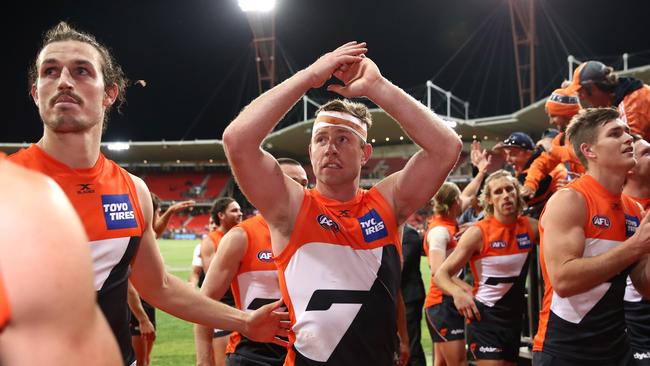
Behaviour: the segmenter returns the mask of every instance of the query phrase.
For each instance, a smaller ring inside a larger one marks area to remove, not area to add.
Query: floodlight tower
[[[255,57],[258,80],[258,86],[260,94],[274,87],[276,81],[275,62],[276,57],[275,46],[275,18],[273,10],[275,6],[276,0],[238,0],[239,6],[246,14],[253,33],[253,46],[255,50]]]
[[[509,5],[516,67],[520,106],[521,108],[534,102],[535,100],[535,32],[535,15],[534,0],[508,0]]]

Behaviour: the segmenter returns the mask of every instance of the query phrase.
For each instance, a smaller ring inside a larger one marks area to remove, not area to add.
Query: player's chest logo
[[[517,234],[516,237],[517,242],[519,250],[520,249],[528,249],[532,248],[532,242],[529,237],[528,233],[523,233],[521,234]]]
[[[128,194],[115,194],[111,195],[102,195],[102,207],[107,229],[111,230],[131,228],[137,228],[137,223],[130,198]]]
[[[631,237],[636,231],[640,223],[640,221],[638,217],[625,214],[626,228],[626,237]]]
[[[265,249],[258,252],[257,255],[258,260],[262,261],[267,263],[273,261],[273,256],[271,250]]]
[[[603,229],[607,229],[611,226],[611,222],[609,218],[607,216],[601,215],[594,215],[591,220],[593,225],[598,228]]]
[[[325,214],[321,214],[317,216],[317,221],[321,227],[334,233],[336,233],[340,231],[339,225],[333,220],[326,215]]]
[[[383,220],[380,216],[375,209],[371,209],[370,211],[361,217],[357,218],[364,238],[365,242],[370,242],[384,238],[388,236],[388,232],[385,224]]]

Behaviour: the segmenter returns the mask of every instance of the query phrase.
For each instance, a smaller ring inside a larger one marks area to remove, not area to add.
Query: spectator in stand
[[[481,149],[481,145],[479,141],[474,141],[471,146],[470,156],[474,177],[472,181],[466,186],[461,195],[461,202],[462,214],[457,218],[459,227],[459,235],[463,233],[466,228],[484,217],[484,212],[478,198],[485,179],[488,175],[504,167],[505,163],[505,158],[503,153],[498,147],[491,150]]]
[[[501,149],[505,152],[506,159],[511,165],[514,170],[515,176],[521,185],[526,179],[530,167],[532,163],[541,153],[541,149],[535,149],[535,144],[529,135],[523,132],[513,132],[508,138],[503,141]],[[528,208],[526,214],[537,218],[546,201],[552,195],[554,187],[562,185],[560,181],[566,179],[566,171],[560,164],[541,181],[538,189],[531,198],[526,201]]]
[[[650,87],[637,78],[627,77],[619,77],[613,73],[613,68],[609,67],[598,61],[586,61],[576,68],[571,85],[567,88],[569,92],[578,93],[581,100],[585,101],[593,107],[612,107],[617,108],[620,115],[620,119],[627,123],[632,133],[639,134],[646,140],[650,140]]]
[[[536,142],[536,148],[541,149],[545,152],[549,152],[551,150],[552,146],[552,142],[555,137],[559,134],[558,130],[554,128],[547,128],[542,134],[540,139]]]
[[[577,95],[564,89],[556,89],[551,95],[546,103],[546,111],[549,117],[549,122],[558,128],[560,132],[553,140],[551,145],[551,149],[544,152],[536,159],[534,160],[529,169],[522,188],[522,196],[526,198],[531,198],[540,187],[540,183],[555,169],[557,169],[558,164],[563,164],[567,172],[567,180],[570,181],[585,173],[585,169],[578,159],[570,144],[567,140],[565,134],[566,128],[572,117],[580,111],[580,106]]]

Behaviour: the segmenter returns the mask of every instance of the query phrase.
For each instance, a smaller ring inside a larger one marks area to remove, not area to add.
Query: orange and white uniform
[[[607,281],[579,294],[562,298],[554,291],[546,269],[544,254],[544,228],[540,225],[541,244],[540,263],[545,284],[545,290],[538,330],[534,340],[534,351],[571,362],[608,365],[615,364],[628,357],[629,345],[625,329],[625,318],[623,308],[623,299],[629,270],[623,271]],[[637,204],[627,197],[611,194],[591,176],[585,175],[568,185],[568,189],[572,189],[581,194],[585,200],[587,212],[587,219],[584,227],[585,243],[583,257],[592,257],[600,255],[619,245],[634,233],[640,222],[640,210]]]
[[[517,356],[524,304],[525,281],[527,276],[530,253],[535,243],[535,236],[528,217],[520,216],[513,224],[504,224],[494,216],[488,216],[475,224],[481,231],[483,245],[481,251],[470,259],[470,265],[474,278],[474,297],[481,316],[481,321],[470,321],[467,327],[467,342],[473,358],[477,360],[493,359],[515,362]]]
[[[282,294],[288,308],[292,324],[292,330],[289,335],[290,344],[285,365],[390,365],[393,361],[397,331],[396,324],[397,297],[400,286],[401,258],[401,243],[393,210],[377,189],[373,188],[367,191],[360,189],[351,201],[341,202],[326,198],[314,189],[305,190],[304,198],[297,217],[294,229],[286,248],[275,259],[279,272],[279,278]]]
[[[88,237],[93,263],[95,289],[97,293],[97,300],[119,344],[125,364],[131,364],[134,360],[128,323],[127,288],[131,262],[138,248],[144,228],[144,220],[136,189],[129,173],[101,154],[93,167],[86,169],[73,169],[51,157],[35,144],[7,157],[14,163],[45,174],[57,182],[73,205],[83,224]]]
[[[433,343],[446,342],[465,339],[465,319],[457,310],[451,296],[445,295],[436,285],[432,277],[429,291],[425,300],[424,308],[428,327]],[[428,257],[431,250],[436,250],[443,251],[447,258],[455,248],[457,244],[457,240],[458,226],[455,220],[446,218],[439,215],[434,215],[428,223],[428,228],[424,241],[424,250]],[[442,240],[431,242],[431,244],[427,239],[432,236]],[[446,247],[442,247],[444,241],[446,241]]]
[[[427,238],[430,231],[435,228],[443,228],[447,231],[450,240],[448,242],[446,250],[446,257],[448,257],[457,245],[456,233],[458,232],[458,226],[455,220],[452,220],[444,218],[439,215],[434,215],[428,223],[428,229],[424,241],[424,250],[428,258],[429,248]],[[444,296],[442,292],[436,285],[432,279],[430,286],[425,302],[424,307],[427,308],[434,305],[440,304],[442,301]]]
[[[277,268],[273,260],[270,232],[267,224],[260,214],[244,221],[237,226],[245,231],[247,238],[247,248],[231,286],[236,308],[245,311],[254,311],[262,306],[275,301],[281,298]],[[226,352],[238,355],[252,362],[260,362],[266,365],[283,365],[286,354],[286,348],[270,343],[261,343],[252,341],[242,336],[237,332],[232,332]]]
[[[626,282],[626,286],[624,298],[624,304],[627,332],[632,350],[634,359],[641,365],[650,365],[650,299],[643,297],[636,289],[628,275]],[[650,207],[650,198],[638,198],[623,194],[625,196],[638,203],[642,207],[645,213]]]

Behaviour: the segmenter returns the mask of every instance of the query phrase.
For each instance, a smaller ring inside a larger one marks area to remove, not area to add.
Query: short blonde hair
[[[526,207],[527,206],[523,198],[520,193],[520,185],[518,181],[510,172],[503,169],[501,169],[494,172],[487,177],[483,185],[482,193],[479,198],[480,205],[485,209],[487,215],[494,215],[494,205],[489,203],[487,199],[491,198],[491,193],[489,187],[489,183],[493,181],[504,177],[509,179],[513,184],[516,191],[517,197],[516,204],[517,202],[517,211],[518,215],[521,215]]]

